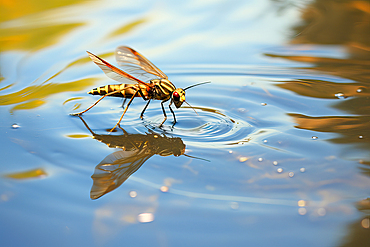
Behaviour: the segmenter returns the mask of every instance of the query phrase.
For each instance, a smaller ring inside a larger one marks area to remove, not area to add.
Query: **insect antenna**
[[[199,116],[199,115],[193,107],[186,101],[183,101],[192,109],[193,109],[194,112]]]
[[[187,157],[201,160],[209,162],[211,161],[203,158],[202,158],[189,155],[185,154],[182,154]]]
[[[186,91],[186,90],[196,86],[208,83],[212,83],[209,81],[205,81],[207,82],[203,82],[192,85],[185,88],[182,90]]]

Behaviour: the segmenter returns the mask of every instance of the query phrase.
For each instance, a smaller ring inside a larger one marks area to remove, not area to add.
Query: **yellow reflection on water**
[[[148,20],[145,18],[141,18],[139,19],[124,25],[121,27],[112,32],[109,36],[111,38],[125,34],[133,30],[139,26],[140,25],[146,22]]]
[[[45,48],[52,45],[56,44],[60,39],[78,27],[82,26],[84,23],[72,23],[70,24],[57,24],[45,26],[33,25],[23,26],[19,27],[5,28],[0,28],[0,41],[1,47],[3,51],[12,50],[23,50],[34,51]]]
[[[2,9],[0,17],[0,22],[11,20],[19,17],[28,15],[64,6],[66,6],[86,1],[84,0],[60,0],[56,1],[38,0],[1,0],[1,9]]]
[[[94,78],[87,79],[83,79],[65,83],[47,83],[39,85],[31,85],[24,88],[16,92],[11,93],[3,95],[0,95],[0,105],[16,105],[11,108],[10,112],[17,110],[32,109],[40,106],[46,103],[46,98],[58,93],[74,91],[80,91],[95,84],[95,82],[98,80]]]
[[[48,175],[47,174],[42,168],[38,168],[36,169],[26,171],[13,173],[5,174],[4,176],[8,178],[16,179],[20,180],[27,179],[42,178]]]

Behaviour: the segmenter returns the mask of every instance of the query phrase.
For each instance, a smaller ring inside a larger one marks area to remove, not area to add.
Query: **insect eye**
[[[180,96],[179,96],[178,92],[174,92],[173,95],[174,100],[177,100],[175,101],[179,100]]]

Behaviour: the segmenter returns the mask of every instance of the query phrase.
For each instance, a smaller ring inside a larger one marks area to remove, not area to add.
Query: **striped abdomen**
[[[137,92],[139,85],[144,96],[148,95],[146,88],[144,85],[132,84],[115,84],[113,85],[108,85],[95,88],[88,92],[88,94],[97,95],[103,95],[116,91],[118,91],[115,93],[108,96],[116,97],[131,98],[136,91]],[[142,97],[140,96],[142,95],[138,94],[134,97]]]

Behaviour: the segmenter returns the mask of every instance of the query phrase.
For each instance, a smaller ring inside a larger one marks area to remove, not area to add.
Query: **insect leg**
[[[118,126],[122,119],[128,109],[128,108],[137,94],[138,94],[138,91],[136,91],[131,98],[126,107],[123,113],[120,118],[116,124],[110,131],[111,132]]]
[[[175,114],[172,108],[171,109],[172,100],[169,105],[169,108],[171,112],[173,115],[174,121],[174,125],[177,121],[176,120]]]
[[[124,98],[123,102],[121,107],[124,108],[125,103],[127,99],[128,98]]]
[[[165,121],[166,121],[167,117],[164,107],[163,103],[164,103],[169,100],[165,100],[161,102],[161,105],[164,116],[164,120],[162,122],[159,127],[161,127]]]
[[[143,119],[143,115],[149,104],[151,99],[150,98],[142,111],[140,115],[140,118]]]

